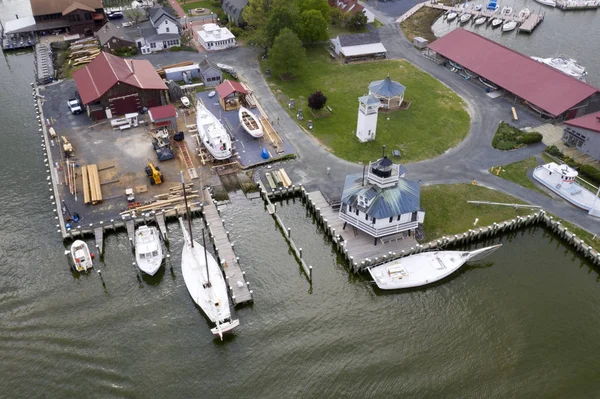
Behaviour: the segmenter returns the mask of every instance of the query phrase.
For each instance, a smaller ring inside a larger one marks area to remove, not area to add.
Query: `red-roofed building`
[[[153,107],[148,109],[148,113],[151,120],[156,127],[166,127],[172,130],[177,130],[177,119],[176,121],[177,114],[176,107],[172,104],[162,105],[164,106]]]
[[[103,25],[105,18],[102,1],[100,0],[30,0],[32,14],[35,19],[36,23],[35,31],[52,31],[56,30],[65,31],[73,34],[77,33],[82,34],[91,34]]]
[[[229,111],[229,110],[238,109],[245,98],[245,95],[248,94],[247,90],[239,83],[234,81],[226,80],[215,88],[219,98],[220,103],[224,110]]]
[[[358,0],[328,0],[328,2],[331,7],[335,7],[339,9],[345,13],[350,13],[354,14],[355,13],[362,12],[367,18],[367,23],[373,23],[375,19],[374,14],[369,10],[360,4],[359,5]]]
[[[562,73],[546,65],[472,32],[458,28],[428,45],[429,49],[433,51],[440,62],[449,62],[454,68],[470,70],[470,75],[482,78],[491,87],[490,83],[507,92],[523,103],[528,105],[542,117],[554,120],[570,119],[600,109],[600,96],[597,88]]]
[[[596,112],[565,122],[566,126],[564,130],[562,140],[568,146],[573,147],[584,153],[589,155],[595,159],[600,161],[600,112]]]
[[[72,73],[83,104],[87,107],[89,115],[96,119],[105,119],[107,109],[111,111],[109,117],[129,113],[138,112],[144,107],[148,108],[162,105],[166,103],[166,98],[167,87],[150,62],[146,60],[128,60],[103,52],[83,68]]]

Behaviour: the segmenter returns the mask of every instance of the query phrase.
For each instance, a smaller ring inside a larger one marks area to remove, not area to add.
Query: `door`
[[[140,108],[140,104],[139,97],[137,93],[128,95],[109,99],[109,103],[111,112],[113,116],[119,115],[123,115],[127,113],[131,113],[138,112]]]

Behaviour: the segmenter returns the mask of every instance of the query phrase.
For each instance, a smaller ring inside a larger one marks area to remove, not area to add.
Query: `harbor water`
[[[234,312],[242,326],[222,343],[211,336],[208,323],[187,293],[180,270],[181,234],[178,224],[169,224],[171,258],[154,279],[141,276],[132,263],[134,259],[125,232],[109,235],[105,242],[105,258],[87,275],[74,275],[68,267],[52,207],[30,87],[33,78],[31,53],[4,55],[0,61],[0,112],[3,155],[0,159],[2,226],[0,233],[0,398],[53,397],[183,398],[380,397],[594,397],[600,390],[600,330],[599,271],[542,228],[527,229],[485,244],[502,242],[504,247],[485,260],[467,266],[447,280],[427,288],[400,292],[385,292],[375,289],[365,276],[351,275],[298,201],[283,202],[277,209],[287,226],[293,226],[292,235],[313,268],[314,281],[311,287],[261,200],[249,201],[237,193],[222,212],[241,264],[253,289],[255,302]],[[196,237],[201,235],[201,221],[193,221]],[[97,273],[101,268],[105,287]]]
[[[508,1],[498,1],[500,11],[505,6],[511,6],[516,14],[524,8],[529,8],[532,13],[545,13],[545,18],[532,34],[517,33],[517,30],[503,33],[501,28],[494,28],[486,24],[476,26],[470,22],[461,25],[457,19],[449,22],[442,18],[438,19],[432,26],[433,33],[438,37],[442,36],[459,26],[477,33],[490,39],[529,56],[545,58],[550,58],[561,55],[576,59],[581,64],[588,70],[587,82],[600,88],[600,44],[597,39],[600,35],[600,10],[563,11],[556,8],[546,7],[532,0],[520,0]],[[466,3],[471,6],[478,4],[488,5],[489,1],[482,1],[474,0]]]

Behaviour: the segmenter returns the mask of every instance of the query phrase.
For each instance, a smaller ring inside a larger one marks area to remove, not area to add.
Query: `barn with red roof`
[[[429,49],[440,63],[448,63],[455,71],[466,74],[491,89],[501,89],[536,112],[542,118],[557,121],[571,119],[600,109],[600,97],[598,88],[564,74],[551,67],[536,61],[529,57],[467,30],[458,28],[428,45]]]
[[[229,80],[225,80],[219,85],[215,89],[219,97],[219,101],[224,110],[228,111],[238,109],[242,104],[248,92],[240,83],[233,81]]]
[[[566,126],[563,132],[562,140],[567,146],[575,148],[584,153],[589,155],[596,160],[600,160],[600,111],[564,122]]]
[[[167,94],[167,87],[150,62],[146,60],[128,60],[106,53],[102,52],[90,64],[72,73],[83,105],[88,109],[88,113],[92,118],[97,119],[137,112],[145,108],[160,106],[166,104]]]

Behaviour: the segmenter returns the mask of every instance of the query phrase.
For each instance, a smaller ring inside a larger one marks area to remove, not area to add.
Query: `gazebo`
[[[372,82],[368,85],[369,90],[369,94],[377,98],[381,103],[382,108],[387,109],[399,109],[403,101],[404,94],[406,87],[396,81],[392,81],[388,75],[386,79]]]

